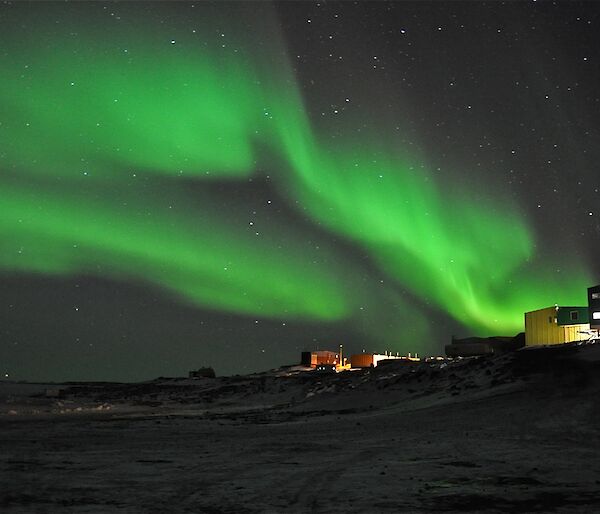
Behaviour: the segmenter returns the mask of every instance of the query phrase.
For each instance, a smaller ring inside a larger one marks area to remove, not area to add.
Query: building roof
[[[589,323],[589,314],[587,306],[560,306],[556,305],[527,312],[526,315],[529,314],[551,311],[556,311],[555,322],[559,325],[576,325]]]
[[[585,306],[566,306],[555,304],[555,305],[543,308],[537,309],[532,310],[527,312],[537,312],[551,309],[560,310],[573,310],[586,309],[589,307]]]

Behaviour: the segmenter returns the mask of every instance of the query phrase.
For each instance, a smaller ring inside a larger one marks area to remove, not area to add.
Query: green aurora
[[[86,41],[54,37],[43,18],[32,21],[29,31],[46,35],[41,38],[18,38],[9,32],[1,35],[3,80],[0,89],[0,166],[1,174],[0,265],[4,270],[48,274],[92,274],[156,284],[199,306],[248,315],[330,321],[348,320],[361,330],[390,345],[400,346],[402,319],[411,319],[415,336],[427,337],[426,308],[440,309],[479,334],[520,332],[524,311],[555,303],[581,304],[590,281],[584,265],[570,261],[561,281],[549,280],[545,271],[558,265],[544,257],[526,217],[512,200],[480,191],[475,183],[458,191],[428,172],[426,160],[384,132],[334,139],[311,122],[280,37],[274,29],[260,35],[269,41],[268,48],[247,36],[234,42],[232,22],[219,20],[226,38],[205,26],[175,40],[152,18],[131,25],[97,24],[63,7],[61,23],[88,27]],[[272,219],[258,234],[248,228],[248,208],[226,208],[199,187],[192,198],[185,186],[191,183],[229,183],[232,190],[250,180],[263,180],[266,173],[289,207],[313,223],[313,233]],[[387,279],[376,287],[360,280],[365,266],[347,253],[349,245],[362,251]],[[343,248],[330,242],[329,232],[346,242]],[[409,302],[401,293],[407,290],[416,300]],[[200,52],[196,40],[205,41]]]

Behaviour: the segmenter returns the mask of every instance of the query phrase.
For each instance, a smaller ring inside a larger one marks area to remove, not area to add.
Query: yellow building
[[[576,341],[580,341],[588,339],[589,335],[585,332],[590,330],[589,320],[588,307],[564,307],[555,306],[525,313],[525,346],[562,344]]]

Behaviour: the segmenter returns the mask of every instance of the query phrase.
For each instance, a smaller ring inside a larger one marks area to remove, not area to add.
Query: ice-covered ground
[[[142,384],[73,384],[62,398],[45,398],[45,390],[57,386],[0,384],[0,513],[136,513],[441,512],[600,512],[600,370],[593,364],[544,365],[533,371],[531,363],[516,363],[511,355],[495,359],[378,368],[369,372],[322,376],[311,373],[272,372],[259,375],[196,380],[159,380]]]

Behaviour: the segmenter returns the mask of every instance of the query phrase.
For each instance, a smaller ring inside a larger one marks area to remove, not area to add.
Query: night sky
[[[390,350],[439,355],[452,335],[513,335],[522,330],[524,311],[554,305],[586,305],[586,288],[600,282],[600,192],[600,5],[593,2],[442,2],[46,3],[2,2],[0,14],[0,373],[14,380],[138,380],[186,374],[188,370],[211,364],[218,374],[245,373],[298,362],[301,350],[335,348],[343,342],[348,352]]]

